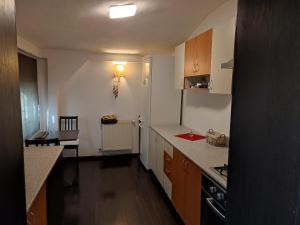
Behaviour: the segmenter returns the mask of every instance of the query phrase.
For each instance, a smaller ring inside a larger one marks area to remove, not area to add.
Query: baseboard
[[[119,158],[129,158],[127,159],[134,158],[138,158],[140,154],[138,153],[132,153],[128,154],[124,154],[112,155],[108,155],[90,156],[79,156],[78,158],[74,157],[68,157],[62,158],[65,160],[70,160],[87,161],[96,161],[108,159]]]

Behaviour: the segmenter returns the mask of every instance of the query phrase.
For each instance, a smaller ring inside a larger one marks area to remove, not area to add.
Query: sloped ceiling
[[[224,0],[139,0],[125,1],[103,0],[16,0],[17,20],[18,35],[42,48],[67,49],[83,50],[104,53],[121,53],[134,54],[163,53],[172,51],[174,47],[185,40],[208,14],[224,2]],[[112,20],[108,18],[108,9],[110,5],[128,4],[133,3],[137,4],[137,15],[131,18]]]

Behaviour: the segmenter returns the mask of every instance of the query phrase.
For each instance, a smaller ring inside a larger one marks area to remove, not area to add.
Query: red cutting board
[[[206,138],[206,137],[201,135],[188,133],[183,134],[175,135],[177,137],[191,141],[196,141],[201,140]]]

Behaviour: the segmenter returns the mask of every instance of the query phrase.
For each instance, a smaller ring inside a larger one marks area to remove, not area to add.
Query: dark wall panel
[[[23,153],[20,102],[18,67],[17,46],[15,20],[15,5],[14,0],[1,0],[0,3],[0,146],[0,178],[1,182],[0,189],[0,210],[1,224],[6,225],[26,225],[26,216],[24,176]]]
[[[227,220],[227,225],[295,225],[295,215],[300,213],[297,204],[300,176],[300,15],[300,0],[239,0],[237,26],[233,88],[231,132],[229,167],[228,203]]]

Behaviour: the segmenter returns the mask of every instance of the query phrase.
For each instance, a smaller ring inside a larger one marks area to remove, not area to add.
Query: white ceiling
[[[223,3],[226,0],[133,0],[131,1],[123,0],[118,1],[114,0],[16,0],[17,18],[17,29],[20,36],[42,48],[74,49],[91,51],[95,52],[139,54],[171,52],[174,47],[184,41],[210,12]],[[137,16],[124,19],[112,20],[108,18],[108,9],[110,5],[123,4],[127,4],[132,3],[137,4]]]

